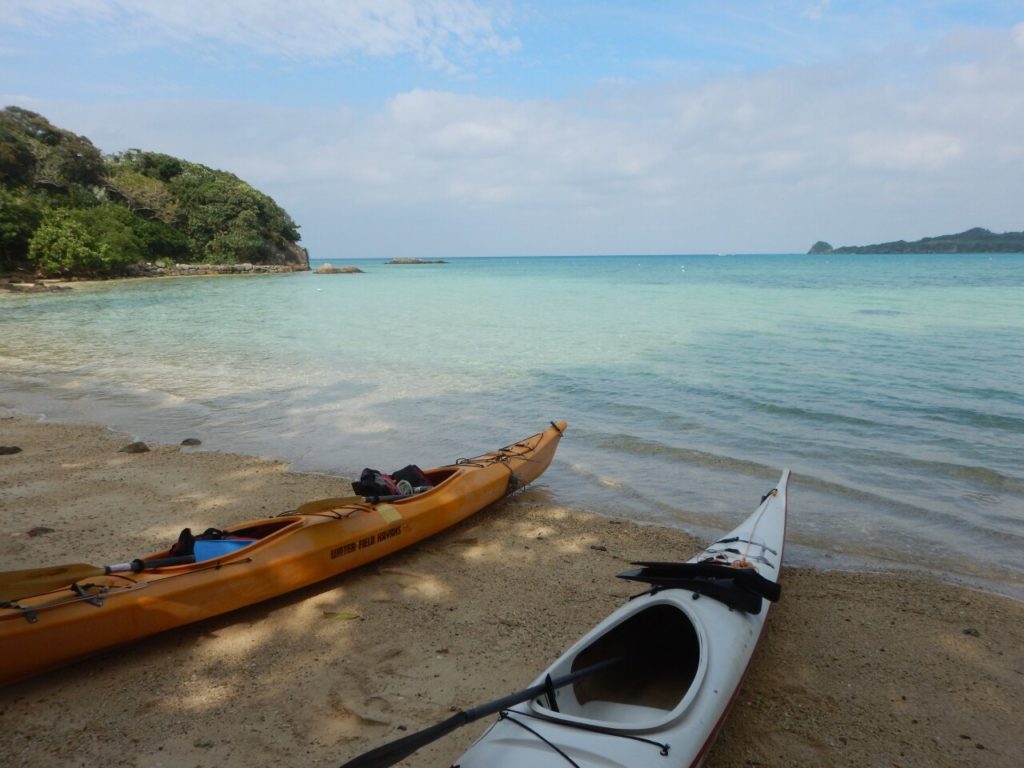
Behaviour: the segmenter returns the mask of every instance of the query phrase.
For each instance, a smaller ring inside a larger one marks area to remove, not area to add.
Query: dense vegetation
[[[38,114],[14,106],[0,111],[0,271],[26,271],[44,275],[117,275],[142,262],[235,264],[240,263],[309,265],[295,222],[273,200],[231,174],[158,153],[133,149],[105,157],[88,139],[55,127]]]
[[[958,234],[930,237],[910,242],[904,240],[864,246],[847,246],[835,248],[823,241],[818,242],[810,249],[809,254],[889,254],[914,253],[1024,253],[1024,232],[1010,232],[998,234],[982,228],[973,228]]]

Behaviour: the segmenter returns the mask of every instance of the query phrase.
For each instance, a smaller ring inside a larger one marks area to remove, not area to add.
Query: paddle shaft
[[[85,564],[75,564],[16,571],[0,572],[0,602],[7,602],[42,594],[68,586],[84,579],[116,573],[128,572],[139,573],[143,571],[196,562],[193,555],[148,560],[136,559],[130,562],[100,566]]]
[[[151,570],[178,565],[189,564],[196,562],[194,555],[183,555],[171,557],[148,560],[136,559],[126,563],[112,564],[104,567],[104,573],[108,574],[124,572],[128,572],[139,573],[145,570]]]
[[[621,662],[621,657],[609,659],[557,678],[548,678],[545,682],[485,704],[458,713],[440,723],[362,754],[343,764],[340,768],[388,768],[418,750],[466,724],[506,709],[512,706],[537,697],[553,689],[561,688],[578,680]]]

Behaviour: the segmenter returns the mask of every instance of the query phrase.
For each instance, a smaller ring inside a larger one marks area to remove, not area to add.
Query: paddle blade
[[[460,711],[443,722],[366,752],[343,764],[340,768],[385,768],[394,765],[423,747],[437,740],[470,721],[466,712]]]
[[[0,602],[11,601],[51,591],[71,584],[79,580],[106,574],[105,568],[87,564],[69,564],[43,568],[0,572]]]

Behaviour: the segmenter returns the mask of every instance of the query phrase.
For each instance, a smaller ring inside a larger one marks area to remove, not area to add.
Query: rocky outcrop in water
[[[329,263],[318,266],[314,273],[319,274],[350,274],[363,273],[363,270],[357,267],[352,265],[337,267]]]

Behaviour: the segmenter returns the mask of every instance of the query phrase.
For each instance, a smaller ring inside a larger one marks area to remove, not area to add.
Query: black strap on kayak
[[[740,538],[739,536],[735,536],[717,540],[714,544],[743,543],[753,546],[761,547],[762,551],[767,551],[775,555],[779,555],[777,551],[768,546],[763,542]]]
[[[545,693],[548,703],[548,708],[555,712],[559,712],[554,684],[550,674],[545,676]]]
[[[541,715],[526,712],[505,710],[499,714],[499,718],[516,724],[533,734],[550,746],[572,765],[577,766],[575,762],[558,747],[538,732],[511,715],[525,717],[550,722],[556,722],[563,726],[600,733],[611,737],[632,740],[658,748],[660,756],[668,756],[671,747],[669,744],[638,736],[611,731],[599,726],[591,726],[584,723],[559,720],[552,720]]]
[[[652,592],[673,588],[691,590],[695,597],[704,596],[717,600],[733,609],[756,615],[762,611],[762,598],[776,603],[781,595],[781,588],[779,584],[763,577],[751,568],[737,568],[715,563],[682,563],[638,562],[632,564],[642,567],[618,574],[622,579],[645,582],[652,585]]]
[[[504,711],[499,714],[499,719],[506,720],[519,726],[535,736],[566,760],[569,764],[575,768],[582,768],[576,762],[557,745],[529,726],[513,717],[511,717],[509,712]]]

